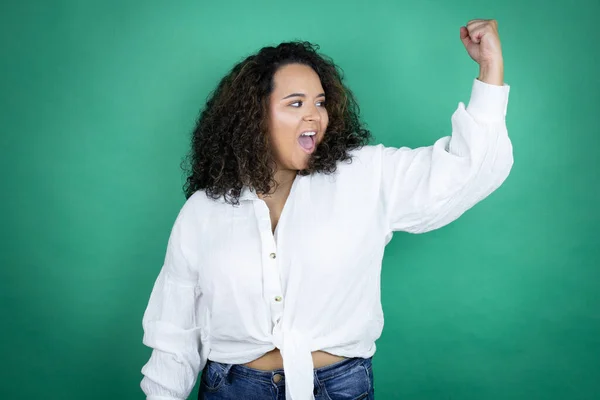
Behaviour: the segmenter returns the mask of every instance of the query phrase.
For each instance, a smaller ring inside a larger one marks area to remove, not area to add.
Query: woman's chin
[[[298,152],[291,157],[284,163],[277,163],[281,166],[284,166],[284,169],[296,171],[304,170],[308,168],[310,163],[311,157],[313,155],[302,152]]]

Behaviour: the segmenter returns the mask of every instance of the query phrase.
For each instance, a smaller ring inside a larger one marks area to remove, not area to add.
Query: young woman
[[[360,122],[358,105],[334,63],[308,42],[291,42],[261,49],[235,66],[212,93],[199,118],[191,143],[191,170],[185,188],[187,199],[173,224],[163,266],[153,288],[143,320],[144,344],[154,349],[143,371],[141,386],[149,400],[187,399],[202,369],[199,399],[275,399],[309,400],[374,399],[372,358],[384,324],[380,300],[380,275],[383,252],[394,231],[427,232],[450,223],[501,185],[513,165],[512,150],[505,123],[509,86],[503,83],[503,61],[496,20],[473,20],[460,29],[460,37],[469,55],[480,65],[480,74],[474,81],[468,107],[460,102],[451,119],[453,131],[430,146],[412,149],[369,145],[370,133]]]

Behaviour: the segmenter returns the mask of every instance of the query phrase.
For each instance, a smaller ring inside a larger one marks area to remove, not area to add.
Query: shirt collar
[[[243,186],[239,199],[240,200],[253,200],[258,199],[258,197],[254,189],[247,186]]]
[[[241,190],[239,199],[240,201],[245,200],[255,200],[259,199],[259,198],[254,189],[248,186],[244,185]],[[296,175],[293,185],[300,179],[303,177],[300,175]]]

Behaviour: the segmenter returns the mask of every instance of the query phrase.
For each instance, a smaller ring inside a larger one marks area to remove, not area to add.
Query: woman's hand
[[[498,32],[498,24],[496,20],[475,19],[468,22],[467,25],[460,28],[460,37],[470,57],[479,64],[480,68],[479,80],[489,84],[498,85],[503,85],[503,59],[501,45]]]

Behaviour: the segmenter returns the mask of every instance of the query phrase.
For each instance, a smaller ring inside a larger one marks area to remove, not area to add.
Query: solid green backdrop
[[[424,235],[397,234],[386,250],[382,276],[382,299],[386,324],[373,361],[377,399],[600,399],[600,296],[599,183],[600,35],[597,29],[600,6],[597,0],[563,2],[523,1],[304,1],[300,2],[88,0],[6,1],[0,5],[0,83],[2,220],[0,224],[1,399],[142,399],[140,370],[151,351],[142,345],[141,320],[152,286],[161,267],[171,226],[183,202],[181,161],[188,149],[190,132],[207,95],[232,65],[261,47],[292,39],[311,40],[340,65],[361,106],[363,118],[378,141],[390,146],[424,146],[451,132],[450,118],[460,101],[467,102],[479,66],[469,58],[459,38],[459,27],[474,18],[497,18],[504,52],[506,81],[511,87],[506,125],[513,140],[515,162],[511,175],[499,190],[449,226]]]

